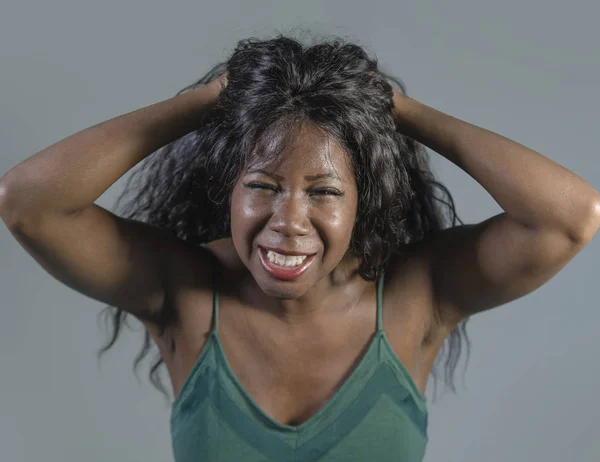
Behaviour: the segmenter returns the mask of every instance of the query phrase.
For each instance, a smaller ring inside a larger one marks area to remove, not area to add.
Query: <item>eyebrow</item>
[[[321,173],[321,174],[305,176],[304,179],[307,181],[315,181],[323,179],[338,179],[338,177],[331,173]],[[248,172],[251,173],[260,173],[270,177],[278,181],[282,181],[284,178],[280,176],[262,169],[255,169]]]

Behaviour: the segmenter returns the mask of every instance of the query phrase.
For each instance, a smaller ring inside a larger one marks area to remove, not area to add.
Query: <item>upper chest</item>
[[[362,363],[377,330],[377,308],[375,292],[349,314],[343,317],[332,316],[298,329],[289,329],[245,308],[225,295],[220,296],[218,327],[219,345],[233,374],[247,395],[254,401],[261,411],[276,421],[288,425],[299,425],[313,416],[331,400]],[[395,353],[415,379],[418,387],[419,356],[422,334],[414,316],[409,313],[412,308],[407,305],[406,312],[400,315],[394,311],[394,305],[383,303],[382,308],[383,328]]]
[[[224,290],[219,295],[218,330],[219,345],[233,374],[244,390],[265,414],[278,422],[290,425],[298,425],[314,415],[331,400],[360,364],[377,330],[377,304],[376,289],[374,284],[370,291],[349,315],[325,317],[319,321],[299,329],[289,329],[269,319],[262,314],[242,305],[236,297]],[[427,332],[428,318],[427,311],[426,283],[413,271],[397,281],[393,291],[384,290],[381,308],[383,330],[393,351],[411,375],[418,387],[423,393],[430,365],[423,363],[422,344]],[[175,391],[179,390],[203,349],[214,324],[212,311],[197,309],[201,305],[212,305],[212,295],[208,299],[206,294],[192,292],[180,299],[181,325],[177,334],[178,354],[165,360]]]
[[[244,332],[245,328],[235,327],[228,315],[221,317],[225,320],[220,326],[219,337],[223,351],[235,376],[262,411],[278,422],[290,425],[300,425],[320,411],[340,390],[362,363],[375,335],[377,322],[375,305],[372,310],[348,321],[346,326],[323,326],[292,335],[284,332],[274,334],[267,329]],[[416,379],[418,375],[419,341],[409,338],[414,335],[414,329],[405,329],[403,341],[398,341],[392,347],[400,360]],[[384,328],[389,339],[391,329]]]

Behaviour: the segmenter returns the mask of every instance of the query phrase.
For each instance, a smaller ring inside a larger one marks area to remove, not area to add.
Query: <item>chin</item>
[[[305,295],[307,291],[316,284],[318,278],[315,278],[316,274],[318,261],[314,261],[303,274],[294,279],[280,278],[275,275],[271,274],[261,261],[260,256],[252,261],[253,264],[249,266],[255,281],[265,295],[282,300],[292,300],[297,299]]]
[[[291,284],[287,283],[284,281],[269,280],[264,283],[258,285],[264,293],[268,296],[283,300],[292,300],[297,299],[304,295],[307,289],[304,287],[295,287]]]

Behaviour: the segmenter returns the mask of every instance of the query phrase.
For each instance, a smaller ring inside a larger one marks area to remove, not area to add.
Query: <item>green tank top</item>
[[[225,355],[217,333],[219,305],[218,283],[215,283],[213,306],[213,328],[208,340],[172,406],[170,425],[175,462],[225,461],[230,462],[287,461],[382,461],[419,462],[423,460],[427,441],[427,410],[426,399],[419,391],[406,369],[392,349],[382,326],[383,273],[377,283],[377,330],[366,352],[352,373],[329,401],[312,418],[297,426],[280,424],[265,413],[245,390],[234,374]]]

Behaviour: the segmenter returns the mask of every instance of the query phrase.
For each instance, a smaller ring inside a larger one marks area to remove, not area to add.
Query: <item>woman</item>
[[[1,217],[22,246],[54,277],[87,296],[109,304],[114,317],[113,343],[127,314],[140,319],[160,351],[160,359],[167,367],[174,394],[171,423],[174,454],[178,462],[203,460],[248,461],[383,460],[422,461],[427,443],[426,383],[445,340],[450,339],[449,373],[453,369],[464,323],[471,315],[507,303],[538,288],[565,266],[590,240],[600,225],[600,194],[577,175],[518,143],[430,108],[393,89],[385,76],[359,46],[335,42],[306,47],[288,37],[241,41],[228,61],[172,98],[98,124],[58,142],[17,165],[1,179]],[[434,186],[423,145],[443,155],[479,182],[505,211],[477,225],[443,226]],[[131,203],[136,210],[126,219],[93,204],[114,182],[146,157],[146,177]]]

